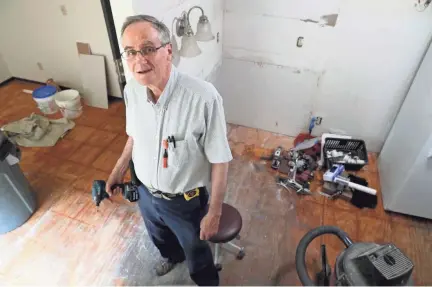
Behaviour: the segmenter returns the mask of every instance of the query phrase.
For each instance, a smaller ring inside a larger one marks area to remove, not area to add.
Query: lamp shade
[[[193,34],[185,34],[182,38],[182,42],[180,52],[180,56],[189,58],[197,56],[201,54],[201,51],[197,43]]]
[[[203,16],[200,16],[199,21],[197,25],[197,31],[195,36],[195,40],[204,42],[205,41],[210,41],[214,39],[215,38],[211,30],[211,25],[208,19],[205,15],[201,15]]]

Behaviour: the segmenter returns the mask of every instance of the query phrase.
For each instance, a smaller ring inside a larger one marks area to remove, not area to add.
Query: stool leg
[[[231,242],[228,242],[227,244],[236,249],[240,251],[240,250],[244,249],[243,248]]]
[[[236,258],[239,260],[243,259],[244,255],[245,257],[245,252],[244,247],[241,247],[231,242],[228,242],[227,244],[232,247],[236,249],[237,251],[238,249],[238,252]]]
[[[219,243],[216,243],[215,246],[215,254],[214,263],[216,266],[219,262],[220,245]]]
[[[219,262],[220,245],[219,243],[218,243],[215,244],[215,249],[214,264],[217,270],[220,271],[222,268],[221,264]]]

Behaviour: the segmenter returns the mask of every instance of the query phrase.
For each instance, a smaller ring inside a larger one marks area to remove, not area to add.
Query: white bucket
[[[58,110],[58,108],[54,100],[54,96],[55,95],[40,99],[37,98],[33,98],[37,104],[39,109],[45,114],[53,114],[57,112]]]
[[[62,108],[60,108],[60,110],[64,118],[70,119],[74,119],[79,117],[82,113],[82,107],[81,107],[78,109],[74,110]]]
[[[82,113],[81,98],[78,91],[70,89],[69,90],[65,90],[57,93],[54,95],[56,104],[60,109],[61,112],[63,116],[64,117],[68,119],[74,119],[80,116]]]

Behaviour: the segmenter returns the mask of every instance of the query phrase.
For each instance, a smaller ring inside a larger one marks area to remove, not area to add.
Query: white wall
[[[122,97],[118,82],[100,0],[76,0],[72,1],[52,0],[2,0],[0,4],[0,32],[1,36],[0,49],[12,75],[18,77],[44,82],[51,77],[61,85],[81,90],[82,86],[80,72],[79,58],[76,47],[76,41],[89,43],[93,54],[104,55],[107,69],[109,94],[118,97]],[[66,7],[67,15],[63,15],[60,8],[61,4]],[[42,64],[43,70],[38,69],[37,62]]]
[[[10,78],[11,76],[11,74],[8,67],[6,63],[3,59],[3,57],[1,53],[0,55],[0,83]]]
[[[307,128],[310,114],[324,117],[322,124],[315,129],[315,135],[333,128],[366,140],[369,151],[380,150],[408,88],[429,40],[432,36],[432,6],[422,13],[415,11],[413,0],[225,0],[223,63],[217,86],[222,92],[229,122],[235,123],[290,135],[294,135]],[[322,27],[315,23],[299,21],[303,19],[320,20],[320,15],[339,14],[335,27]],[[302,49],[295,46],[299,36],[305,37]]]
[[[223,0],[161,0],[157,1],[151,0],[111,0],[110,2],[112,7],[114,19],[120,46],[122,52],[120,29],[126,17],[137,14],[149,14],[163,21],[173,33],[173,19],[180,16],[182,11],[186,11],[194,5],[198,5],[202,7],[207,15],[212,26],[212,30],[215,35],[219,32],[222,40],[223,15]],[[180,71],[205,79],[212,80],[215,78],[215,74],[222,61],[222,41],[218,43],[216,39],[210,42],[197,42],[203,53],[195,58],[181,58],[178,67]],[[191,24],[194,31],[196,31],[196,24],[201,12],[195,9],[191,14]],[[126,79],[132,78],[125,61],[124,64]],[[181,45],[181,38],[175,36],[179,49]]]

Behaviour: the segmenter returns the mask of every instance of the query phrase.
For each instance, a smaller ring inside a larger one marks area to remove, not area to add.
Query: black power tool
[[[110,188],[113,190],[118,187],[120,187],[123,198],[131,202],[135,202],[139,200],[138,186],[141,184],[136,175],[132,159],[129,164],[130,171],[131,175],[131,182],[127,182],[122,184],[115,184]],[[98,208],[100,204],[104,199],[109,199],[109,195],[106,191],[106,182],[103,180],[94,180],[92,188],[92,197],[95,204]]]
[[[109,198],[109,194],[106,191],[106,182],[103,180],[94,180],[92,188],[92,196],[95,203],[96,207],[99,207],[100,203],[105,199]],[[127,182],[122,184],[115,184],[110,188],[113,190],[118,187],[120,187],[123,198],[131,202],[135,202],[139,200],[139,194],[136,186],[130,182]]]
[[[336,226],[322,226],[309,231],[301,240],[296,251],[296,267],[299,278],[304,286],[328,286],[332,283],[337,286],[413,286],[412,272],[414,267],[412,261],[403,254],[402,251],[392,244],[386,244],[382,245],[374,243],[364,243],[366,242],[353,243],[347,234]],[[346,249],[336,258],[335,271],[332,278],[331,269],[328,263],[325,248],[325,244],[321,246],[322,271],[317,274],[315,281],[310,278],[307,271],[305,257],[307,248],[311,241],[325,234],[334,234],[345,244]]]

